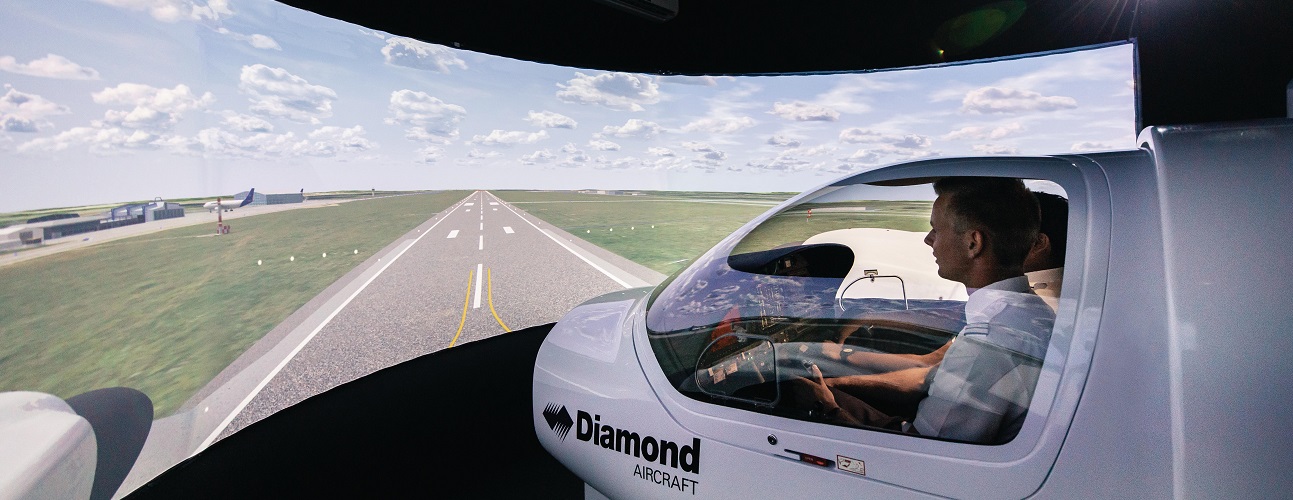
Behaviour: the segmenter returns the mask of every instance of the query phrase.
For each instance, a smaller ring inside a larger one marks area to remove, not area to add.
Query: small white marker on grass
[[[258,266],[261,266],[262,264],[262,260],[258,260],[257,263]]]
[[[355,249],[353,253],[356,255],[357,255],[358,251],[357,253],[357,249]]]
[[[322,258],[326,258],[327,257],[327,253],[325,252],[322,253]]]
[[[294,256],[290,256],[289,258],[289,262],[290,261],[294,262]]]

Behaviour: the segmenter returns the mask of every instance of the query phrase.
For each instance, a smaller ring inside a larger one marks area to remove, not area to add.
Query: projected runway
[[[343,289],[282,341],[276,351],[266,354],[260,362],[279,360],[254,387],[230,388],[231,392],[247,394],[239,404],[219,412],[229,416],[212,429],[204,445],[304,399],[367,374],[431,352],[521,328],[556,321],[568,310],[591,297],[612,291],[653,284],[662,277],[571,236],[485,192],[476,192],[422,225],[356,280],[357,284]]]

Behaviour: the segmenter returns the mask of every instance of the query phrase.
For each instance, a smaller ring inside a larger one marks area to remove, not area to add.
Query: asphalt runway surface
[[[665,276],[589,243],[504,202],[487,192],[477,191],[411,230],[320,293],[249,349],[185,404],[185,411],[155,421],[140,456],[118,494],[128,492],[222,438],[300,401],[371,373],[429,353],[535,325],[553,323],[578,304],[604,293],[661,282]]]
[[[508,205],[487,192],[479,191],[427,222],[432,224],[411,246],[336,313],[248,402],[219,434],[224,436],[301,400],[373,372],[434,351],[526,327],[555,321],[576,305],[594,296],[646,283],[612,277],[537,229],[547,224]]]

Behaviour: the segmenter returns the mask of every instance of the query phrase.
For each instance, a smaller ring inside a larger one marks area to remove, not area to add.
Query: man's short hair
[[[1066,198],[1052,193],[1034,192],[1040,208],[1040,232],[1046,235],[1050,241],[1051,251],[1048,261],[1048,266],[1052,268],[1063,266],[1065,261],[1067,236],[1068,202]]]
[[[1003,266],[1018,266],[1022,264],[1037,237],[1040,224],[1040,213],[1037,200],[1025,187],[1020,179],[991,177],[947,177],[934,182],[934,191],[940,196],[946,196],[953,229],[959,233],[969,230],[978,230],[983,234],[998,263]]]

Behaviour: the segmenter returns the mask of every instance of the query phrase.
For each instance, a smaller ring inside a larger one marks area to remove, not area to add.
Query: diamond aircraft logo
[[[560,405],[549,403],[545,408],[542,413],[548,425],[560,438],[563,442],[574,423],[569,413],[564,405]]]

